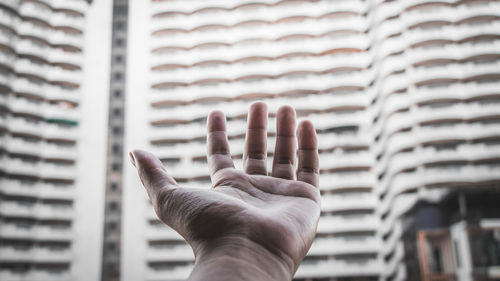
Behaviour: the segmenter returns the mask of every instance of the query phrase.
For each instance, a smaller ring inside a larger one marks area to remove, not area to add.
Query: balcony
[[[80,17],[70,16],[64,13],[56,13],[50,20],[52,25],[54,26],[63,27],[68,27],[83,31],[85,22],[83,17]]]
[[[35,96],[44,97],[44,84],[37,84],[33,83],[26,79],[23,79],[17,78],[12,81],[11,86],[13,90],[14,91],[20,93],[28,93]]]
[[[74,239],[75,235],[74,231],[70,228],[58,229],[59,228],[43,227],[40,226],[35,228],[33,236],[37,239],[54,240],[62,240],[66,241]]]
[[[18,138],[9,138],[5,144],[5,147],[9,152],[14,153],[29,154],[27,155],[39,156],[42,148],[42,142],[39,141],[37,142],[26,141],[22,139]]]
[[[68,262],[72,259],[72,254],[70,250],[52,250],[44,248],[19,249],[12,248],[0,247],[0,260],[3,261],[28,262],[32,261],[55,262]]]
[[[40,117],[43,116],[43,111],[44,103],[40,102],[33,102],[29,100],[26,99],[16,98],[11,97],[9,100],[9,105],[8,105],[11,110],[17,113],[26,113],[36,115]]]
[[[295,3],[292,5],[273,5],[276,1],[263,1],[267,4],[271,5],[265,9],[261,9],[257,15],[256,14],[241,12],[245,9],[236,9],[229,12],[215,12],[210,14],[194,13],[188,17],[182,16],[165,19],[159,18],[153,26],[153,30],[166,26],[170,28],[180,28],[193,29],[195,27],[213,23],[227,25],[234,25],[240,22],[256,20],[276,21],[280,19],[297,15],[298,9],[301,16],[318,17],[322,15],[327,11],[331,12],[342,11],[351,11],[355,13],[362,14],[366,11],[365,5],[359,1],[351,1],[350,5],[345,2],[333,3],[321,1],[313,4],[307,3]],[[152,15],[154,15],[169,11],[175,11],[187,13],[192,13],[208,6],[202,1],[191,1],[189,5],[181,2],[153,2],[152,9]],[[231,9],[249,3],[242,1],[234,1],[228,2],[222,1],[210,2],[210,7],[222,7],[227,9]]]
[[[165,225],[161,225],[159,226],[148,226],[147,229],[146,236],[148,240],[169,239],[175,240],[179,240],[183,241],[184,240],[179,234],[169,227]],[[150,219],[157,219],[156,213],[155,215],[154,213],[152,205],[150,209],[151,210],[147,210],[147,217]]]
[[[31,18],[35,18],[43,22],[47,22],[47,18],[48,19],[51,17],[52,13],[50,9],[44,6],[35,4],[31,2],[23,2],[19,9],[18,10],[19,14],[25,17]]]
[[[39,170],[40,166],[39,162],[35,161],[23,161],[20,159],[16,159],[8,158],[7,161],[6,159],[7,163],[6,169],[9,173],[14,174],[28,175],[36,177],[39,175]]]
[[[193,268],[194,267],[190,265],[188,266],[178,266],[163,270],[161,269],[156,270],[154,269],[149,268],[147,273],[146,274],[147,281],[148,280],[167,280],[171,281],[178,280],[186,280],[189,276]]]
[[[83,65],[83,57],[81,52],[74,53],[70,52],[66,52],[62,50],[57,49],[53,49],[48,53],[47,58],[48,60],[53,63],[65,63],[73,65],[79,66]]]
[[[40,25],[36,25],[31,22],[24,21],[19,24],[17,28],[17,32],[21,35],[28,36],[30,36],[38,38],[42,38],[46,40],[49,37],[51,30],[49,27],[42,26]]]
[[[169,248],[164,247],[160,247],[150,248],[147,252],[147,257],[146,257],[149,262],[156,261],[194,261],[194,255],[189,245],[178,245],[180,246],[168,247]]]
[[[365,209],[370,208],[375,209],[377,205],[377,200],[374,195],[370,194],[360,194],[358,193],[354,195],[323,195],[321,200],[322,202],[322,210],[331,212],[332,211],[337,211],[357,209]]]
[[[45,65],[36,64],[31,62],[30,60],[25,59],[21,59],[16,61],[14,67],[16,72],[19,73],[29,74],[43,78],[45,78],[47,72],[50,68]]]
[[[0,212],[4,215],[18,216],[25,217],[35,218],[52,219],[66,219],[70,220],[73,219],[74,213],[73,208],[60,208],[46,205],[36,204],[23,205],[12,202],[4,201],[0,206]]]
[[[379,223],[378,219],[374,216],[368,215],[363,216],[358,216],[354,218],[345,218],[341,216],[322,217],[319,222],[318,227],[318,232],[323,233],[333,233],[353,231],[374,231],[378,229]]]
[[[0,224],[0,235],[5,238],[26,239],[30,239],[34,238],[33,235],[33,227],[20,227],[13,224]],[[0,253],[0,260],[2,259],[1,257],[2,253]]]
[[[0,24],[1,24],[10,28],[15,29],[15,26],[19,23],[19,19],[11,14],[4,11],[4,9],[0,9]],[[14,4],[12,0],[7,0],[7,4]],[[16,7],[12,9],[16,10],[18,9],[17,5],[19,2],[19,0],[17,0],[16,6]]]
[[[39,189],[39,183],[30,184],[28,183],[24,184],[19,181],[3,179],[1,180],[0,181],[0,189],[3,193],[11,195],[15,195],[34,196]]]
[[[87,9],[87,5],[88,5],[86,1],[76,0],[49,0],[50,4],[53,8],[60,9],[65,9],[74,11],[83,14]]]
[[[4,201],[0,206],[0,212],[1,214],[6,216],[10,215],[10,216],[31,217],[35,217],[34,212],[34,206],[33,204],[27,205],[22,205],[12,202],[8,202]]]
[[[77,150],[76,146],[66,146],[53,144],[49,143],[45,143],[41,152],[41,155],[45,158],[67,159],[69,159],[76,160],[77,156]]]
[[[21,0],[4,0],[2,3],[7,6],[14,10],[17,10],[18,9],[21,2]],[[1,15],[0,17],[1,19]]]
[[[78,108],[74,108],[70,106],[58,105],[48,105],[45,107],[44,114],[45,118],[50,119],[70,120],[77,121],[79,116],[79,110]]]
[[[55,281],[63,281],[74,280],[73,276],[67,272],[50,272],[46,271],[36,270],[25,272],[20,273],[6,270],[0,270],[0,280],[17,281],[24,281],[28,280],[33,281],[48,281],[46,280]]]
[[[6,194],[13,195],[35,196],[40,198],[51,199],[73,199],[75,195],[75,189],[71,186],[57,186],[52,184],[39,182],[31,183],[25,183],[15,180],[0,180],[0,190]]]
[[[62,31],[58,31],[56,32],[52,32],[50,33],[50,37],[48,39],[52,44],[57,45],[70,45],[78,48],[82,48],[83,44],[83,36],[70,34]]]
[[[55,86],[46,86],[45,89],[45,96],[47,99],[54,100],[61,100],[68,101],[76,103],[79,103],[80,99],[80,90],[70,90]]]
[[[43,134],[44,137],[47,138],[61,139],[68,140],[77,140],[79,136],[78,128],[73,126],[61,126],[53,124],[49,124],[44,127]]]
[[[375,237],[371,237],[369,238],[360,239],[358,238],[348,238],[344,239],[340,238],[324,238],[315,240],[312,245],[307,255],[309,256],[322,255],[349,254],[363,253],[376,252],[380,251],[381,247],[381,240]]]
[[[358,277],[363,276],[377,276],[381,274],[383,268],[382,263],[376,260],[364,260],[349,262],[338,260],[330,260],[309,264],[301,264],[295,276],[297,278],[305,277],[309,278],[336,277],[347,277],[354,276]]]
[[[75,179],[77,174],[76,171],[76,167],[72,165],[71,166],[67,165],[57,165],[49,163],[47,163],[40,167],[40,175],[44,178],[50,178],[65,179],[70,180]]]

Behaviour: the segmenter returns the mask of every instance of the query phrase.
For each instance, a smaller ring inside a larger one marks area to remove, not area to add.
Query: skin
[[[130,157],[161,221],[175,230],[189,243],[195,255],[195,266],[188,280],[291,280],[302,260],[313,242],[320,214],[320,194],[318,188],[318,155],[316,134],[312,122],[304,121],[299,124],[296,137],[296,119],[294,109],[288,106],[281,107],[277,113],[277,136],[271,176],[268,176],[266,164],[267,150],[267,106],[259,101],[250,106],[243,161],[244,171],[236,170],[230,155],[224,114],[217,110],[208,116],[207,155],[212,187],[204,189],[180,187],[156,157],[150,153],[139,150],[131,151]]]

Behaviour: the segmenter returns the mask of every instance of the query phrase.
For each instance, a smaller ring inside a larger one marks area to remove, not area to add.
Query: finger
[[[310,184],[318,188],[319,176],[319,159],[316,133],[313,124],[309,121],[304,121],[300,123],[298,130],[298,157],[297,180],[305,182]]]
[[[209,114],[208,121],[207,148],[207,157],[210,173],[212,179],[217,171],[227,168],[234,168],[234,165],[230,155],[229,146],[226,131],[226,124],[225,117],[223,113],[219,111],[214,111]]]
[[[176,188],[178,185],[174,178],[169,175],[160,160],[152,154],[148,152],[140,150],[135,150],[129,153],[132,163],[137,169],[141,181],[154,205],[158,202],[158,194],[166,189]]]
[[[267,107],[265,103],[257,102],[251,105],[248,116],[248,124],[243,161],[244,171],[249,174],[256,174],[267,175],[266,161],[267,155]]]
[[[295,168],[294,168],[296,148],[295,125],[296,121],[295,114],[295,110],[289,106],[283,106],[278,110],[277,117],[277,134],[273,163],[272,176],[287,179],[294,179],[295,173]]]

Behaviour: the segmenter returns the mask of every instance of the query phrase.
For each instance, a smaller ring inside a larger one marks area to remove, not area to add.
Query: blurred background
[[[158,221],[126,155],[133,147],[153,151],[182,185],[208,188],[210,184],[205,155],[206,114],[216,108],[226,112],[233,159],[240,167],[248,106],[257,99],[269,104],[269,159],[271,163],[275,129],[275,112],[280,105],[294,105],[299,119],[308,118],[315,123],[319,139],[321,174],[322,211],[316,240],[293,279],[298,281],[439,280],[500,280],[500,0],[232,0],[0,0],[0,281],[77,281],[81,280],[126,281],[186,280],[194,263],[193,253],[179,235]]]

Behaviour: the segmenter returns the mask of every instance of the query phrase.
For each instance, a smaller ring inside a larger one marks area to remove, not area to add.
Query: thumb
[[[169,175],[168,174],[165,168],[159,159],[151,153],[141,150],[135,150],[129,153],[130,159],[132,163],[137,169],[139,177],[149,196],[155,208],[157,207],[158,195],[163,191],[170,189],[176,188],[178,185],[174,178]]]

